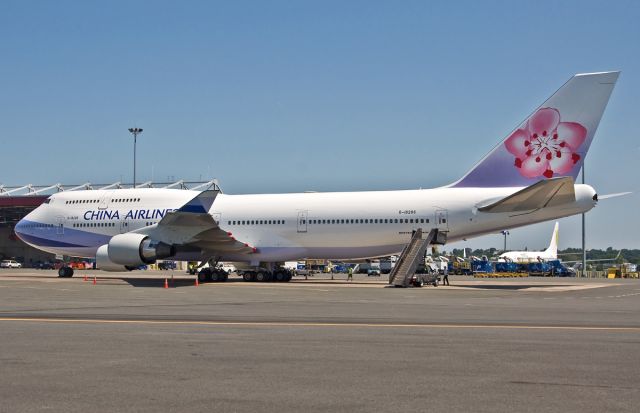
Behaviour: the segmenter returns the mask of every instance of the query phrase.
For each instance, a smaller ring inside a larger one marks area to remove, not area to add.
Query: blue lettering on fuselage
[[[136,210],[128,210],[123,219],[128,220],[150,220],[161,219],[165,216],[167,212],[174,211],[176,209],[140,209]],[[120,220],[120,214],[118,210],[97,210],[99,211],[89,210],[84,213],[84,218],[86,221],[101,220]]]

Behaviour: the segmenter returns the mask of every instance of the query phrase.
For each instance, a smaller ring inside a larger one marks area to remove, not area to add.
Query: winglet
[[[198,213],[208,213],[219,191],[212,190],[208,190],[200,193],[195,197],[180,208],[177,212]]]

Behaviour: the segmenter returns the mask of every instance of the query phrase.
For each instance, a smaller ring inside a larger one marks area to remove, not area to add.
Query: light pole
[[[507,235],[509,235],[509,231],[507,230],[502,230],[501,232],[504,236],[504,252],[507,252]]]
[[[129,132],[133,134],[134,138],[134,142],[133,165],[133,187],[135,190],[136,184],[136,151],[137,135],[143,132],[142,128],[133,127],[135,128],[128,128]]]
[[[582,276],[584,277],[586,274],[586,224],[585,213],[582,213]],[[582,169],[582,184],[585,184],[585,164],[583,160]]]

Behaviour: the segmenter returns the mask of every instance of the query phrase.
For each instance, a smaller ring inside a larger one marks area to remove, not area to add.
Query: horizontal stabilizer
[[[479,206],[478,210],[482,212],[492,213],[515,212],[527,211],[540,209],[546,207],[550,207],[572,202],[575,202],[575,197],[574,182],[572,177],[559,177],[540,181],[517,192],[502,199],[485,206]]]

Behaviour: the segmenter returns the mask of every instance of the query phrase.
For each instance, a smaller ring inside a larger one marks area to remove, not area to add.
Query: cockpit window
[[[47,198],[44,202],[45,204],[49,204],[51,200],[51,198]]]

